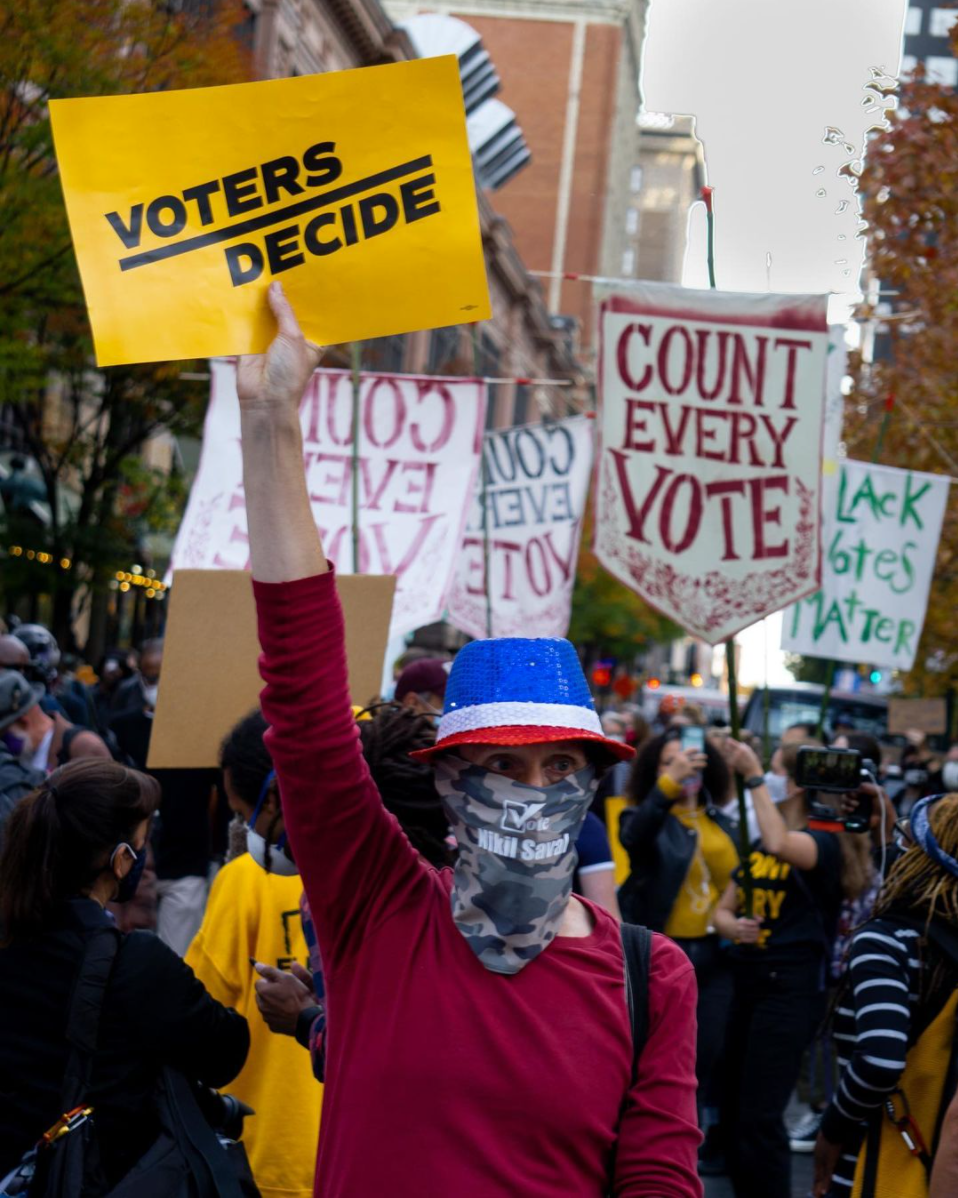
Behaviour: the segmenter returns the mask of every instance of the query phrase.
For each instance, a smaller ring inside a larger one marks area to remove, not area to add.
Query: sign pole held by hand
[[[482,508],[483,566],[483,582],[485,606],[485,636],[490,639],[493,635],[493,620],[491,590],[491,553],[487,489],[489,478],[487,455],[487,444],[484,436],[480,462],[480,499]],[[473,372],[478,378],[480,374],[480,347],[477,323],[471,326],[471,340]]]
[[[744,781],[736,771],[735,777],[737,793],[739,822],[739,848],[741,860],[741,878],[744,897],[745,915],[751,919],[753,912],[753,886],[749,861],[749,843],[747,809],[745,797]],[[725,643],[729,698],[731,734],[733,739],[738,740],[740,733],[740,726],[737,689],[737,671],[735,651],[735,641],[733,635]],[[713,188],[703,185],[701,193],[706,208],[707,226],[707,260],[710,290],[716,289],[714,257],[714,231]]]
[[[361,416],[360,387],[362,342],[353,341],[351,345],[352,420],[351,500],[352,569],[354,574],[360,574],[359,485],[359,475],[360,459],[359,444]]]

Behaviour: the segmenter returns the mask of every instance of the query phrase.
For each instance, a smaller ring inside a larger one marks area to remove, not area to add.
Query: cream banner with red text
[[[493,636],[564,636],[568,630],[579,543],[592,466],[594,422],[585,417],[487,432],[484,453],[485,486],[478,481],[458,567],[449,596],[450,621],[478,639],[488,635],[485,566],[486,542],[488,538],[489,574],[488,606]]]
[[[363,374],[360,381],[359,494],[359,573],[398,576],[390,636],[395,636],[441,619],[457,559],[478,469],[487,390],[483,381],[429,376]],[[249,569],[249,561],[235,360],[212,360],[211,398],[205,425],[201,463],[175,545],[170,569]],[[321,370],[314,373],[300,406],[306,479],[313,513],[327,556],[342,574],[353,573],[352,520],[352,385],[349,371]]]
[[[642,283],[604,294],[600,312],[601,447],[597,464],[595,551],[608,571],[690,632],[714,644],[818,588],[820,566],[820,506],[824,394],[828,338],[825,296],[756,295],[685,289],[661,284]]]

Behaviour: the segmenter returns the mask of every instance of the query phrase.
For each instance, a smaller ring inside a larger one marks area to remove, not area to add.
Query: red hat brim
[[[547,727],[527,725],[480,728],[456,733],[444,738],[433,747],[412,751],[409,755],[414,759],[429,763],[438,754],[458,746],[467,744],[518,745],[560,742],[588,742],[604,749],[619,761],[631,760],[635,755],[635,750],[629,745],[609,739],[597,733],[564,727]]]

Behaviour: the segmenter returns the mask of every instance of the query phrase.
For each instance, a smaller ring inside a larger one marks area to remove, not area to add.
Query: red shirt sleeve
[[[636,1084],[629,1091],[620,1123],[613,1192],[616,1198],[702,1198],[703,1191],[697,1170],[697,1153],[701,1138],[697,1123],[695,1063],[697,986],[693,967],[684,953],[666,937],[654,934],[650,964],[648,1037],[639,1061]]]
[[[392,815],[386,811],[365,764],[349,697],[343,619],[333,571],[313,577],[282,584],[253,583],[261,647],[260,670],[266,685],[261,694],[262,711],[271,728],[264,739],[276,769],[287,832],[312,913],[324,966],[332,972],[340,960],[363,941],[369,930],[410,897],[415,886],[427,884],[427,871]]]

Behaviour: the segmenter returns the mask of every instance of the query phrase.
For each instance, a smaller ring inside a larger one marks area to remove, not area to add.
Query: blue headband
[[[271,785],[276,778],[275,770],[271,770],[267,775],[263,783],[255,806],[251,816],[248,822],[248,828],[253,829],[258,819],[263,807]],[[275,848],[282,850],[286,844],[287,838],[285,830],[280,838],[276,843]]]
[[[958,861],[942,849],[935,838],[930,825],[929,810],[930,806],[946,796],[938,795],[925,798],[916,803],[910,814],[910,828],[913,838],[926,855],[952,875],[958,877]]]

